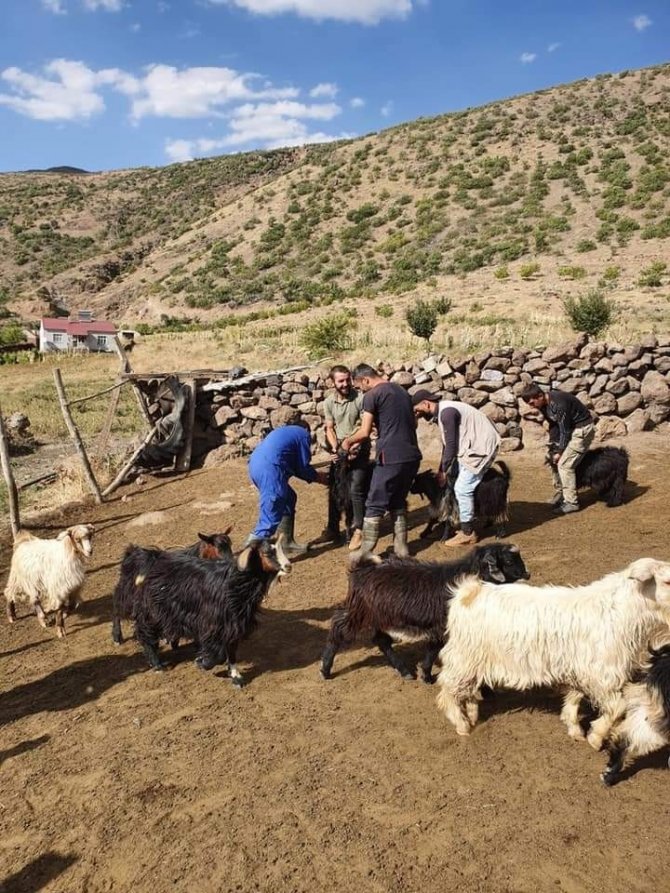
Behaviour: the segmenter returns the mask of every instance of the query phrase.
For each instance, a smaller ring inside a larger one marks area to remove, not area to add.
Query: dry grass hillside
[[[243,357],[265,352],[290,357],[300,353],[299,329],[303,323],[335,311],[352,316],[353,348],[401,354],[411,346],[402,309],[420,297],[448,296],[453,305],[435,335],[437,346],[467,346],[488,341],[546,342],[561,336],[566,328],[561,299],[596,286],[608,290],[623,311],[609,336],[622,338],[637,329],[667,329],[670,316],[670,279],[664,266],[670,244],[670,65],[603,76],[432,119],[424,119],[345,143],[222,157],[166,167],[84,175],[24,173],[0,176],[0,302],[24,318],[36,318],[58,297],[72,310],[85,305],[120,322],[180,329],[191,319],[215,330],[223,354]]]

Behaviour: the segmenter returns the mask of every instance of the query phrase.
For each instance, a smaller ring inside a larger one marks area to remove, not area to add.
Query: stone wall
[[[670,337],[648,335],[632,346],[592,341],[582,335],[556,346],[535,350],[506,347],[459,356],[431,356],[421,362],[394,367],[381,361],[378,366],[390,379],[412,392],[420,388],[476,406],[490,418],[502,437],[501,452],[519,450],[525,441],[547,439],[537,422],[539,416],[518,397],[522,389],[532,381],[575,394],[598,418],[598,437],[602,440],[656,427],[670,418]],[[202,456],[206,466],[249,453],[269,430],[302,418],[308,422],[316,443],[324,443],[322,404],[328,392],[328,369],[315,368],[307,372],[259,377],[251,384],[236,388],[229,382],[219,392],[198,390],[194,457]]]

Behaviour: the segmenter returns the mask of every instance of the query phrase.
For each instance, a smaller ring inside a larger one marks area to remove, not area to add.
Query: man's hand
[[[350,443],[348,438],[344,438],[341,443],[341,449],[342,449],[348,453],[351,447]]]
[[[440,488],[444,488],[446,484],[447,480],[447,474],[443,471],[438,471],[436,475],[436,482]]]
[[[562,454],[557,452],[557,453],[552,454],[552,461],[554,464],[558,464]]]

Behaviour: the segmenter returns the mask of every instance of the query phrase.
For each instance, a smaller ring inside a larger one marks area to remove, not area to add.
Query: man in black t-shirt
[[[551,501],[557,514],[567,514],[579,511],[579,506],[576,482],[576,469],[594,438],[595,430],[591,413],[575,396],[558,390],[543,391],[537,384],[531,383],[520,394],[521,398],[535,409],[540,411],[549,424],[549,435],[552,446],[551,467],[555,493]]]
[[[380,521],[387,511],[391,513],[394,529],[393,550],[398,557],[408,556],[407,536],[406,500],[411,485],[420,465],[421,455],[417,442],[416,427],[411,398],[405,389],[382,378],[374,368],[366,364],[360,364],[351,372],[354,385],[364,394],[361,427],[343,441],[342,447],[348,450],[352,445],[369,439],[373,425],[377,429],[376,460],[366,504],[362,533],[361,553],[373,551],[379,536]]]

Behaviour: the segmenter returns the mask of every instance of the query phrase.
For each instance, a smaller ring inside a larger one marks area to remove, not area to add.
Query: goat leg
[[[150,667],[156,671],[165,670],[165,665],[161,660],[158,648],[160,638],[158,629],[138,623],[136,626],[136,639],[142,646],[145,656]]]
[[[56,610],[56,634],[58,638],[63,639],[65,638],[65,631],[64,622],[66,615],[66,610],[62,607]]]
[[[10,624],[16,622],[16,610],[15,603],[12,599],[11,601],[7,600],[6,611],[8,621]]]
[[[322,654],[320,672],[323,679],[327,680],[332,678],[332,667],[335,656],[342,646],[352,639],[348,623],[348,614],[346,610],[340,610],[335,613],[332,619],[326,646]]]
[[[379,630],[376,630],[373,637],[373,642],[382,652],[391,666],[405,679],[416,679],[416,673],[408,668],[402,660],[398,656],[393,649],[393,640],[389,635]]]
[[[123,644],[124,640],[121,625],[121,618],[118,616],[114,616],[112,620],[112,640],[115,645],[119,645]]]
[[[34,604],[35,612],[39,623],[42,627],[46,629],[50,624],[50,623],[39,601],[37,600]]]
[[[430,536],[435,526],[439,523],[436,519],[431,519],[427,524],[425,528],[421,531],[420,536],[421,539],[425,539]]]
[[[625,748],[619,745],[610,745],[608,749],[608,763],[605,770],[601,775],[601,779],[604,785],[609,787],[617,783],[620,777],[624,763],[625,755]]]
[[[229,642],[226,649],[227,653],[227,658],[229,670],[229,676],[234,686],[240,688],[243,686],[244,682],[243,678],[236,666],[236,662],[237,642]]]
[[[429,641],[424,657],[421,663],[421,667],[423,680],[426,684],[433,684],[436,678],[432,672],[432,668],[443,645],[442,639]]]

